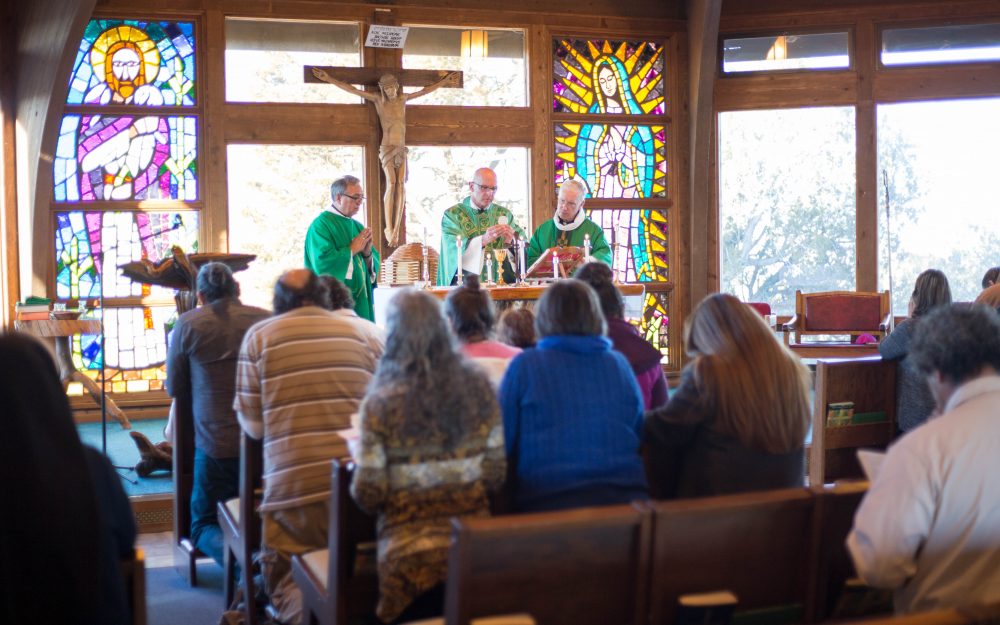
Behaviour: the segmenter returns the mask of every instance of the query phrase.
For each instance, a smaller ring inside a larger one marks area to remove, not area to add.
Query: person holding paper
[[[332,205],[313,220],[308,230],[305,241],[304,266],[318,275],[330,275],[341,281],[350,289],[355,304],[354,309],[360,317],[374,321],[373,302],[373,286],[379,269],[380,257],[378,251],[372,246],[372,231],[353,218],[358,212],[365,198],[359,178],[347,175],[334,181],[331,186]]]
[[[586,238],[589,234],[592,259],[602,262],[610,266],[612,262],[612,252],[604,236],[603,229],[588,217],[583,209],[587,190],[585,185],[577,179],[569,179],[562,184],[559,193],[556,211],[552,219],[543,223],[537,228],[532,237],[527,252],[527,264],[529,268],[548,248],[557,247],[573,246],[584,248]]]
[[[871,587],[894,589],[894,608],[898,614],[920,612],[1000,602],[1000,482],[997,478],[1000,460],[1000,317],[986,305],[947,305],[929,312],[917,325],[908,356],[926,380],[940,414],[899,438],[889,449],[857,511],[847,545],[860,578]]]
[[[442,237],[437,282],[440,286],[453,284],[459,265],[467,273],[479,274],[481,280],[485,282],[487,276],[485,259],[485,251],[509,248],[515,237],[526,238],[524,231],[515,223],[513,213],[508,209],[492,202],[498,187],[496,173],[490,168],[481,168],[476,170],[469,186],[469,195],[459,203],[446,210],[442,218]],[[505,262],[506,280],[513,282],[515,278],[510,265]],[[511,263],[515,262],[513,254],[508,254]],[[458,258],[461,251],[461,264]]]

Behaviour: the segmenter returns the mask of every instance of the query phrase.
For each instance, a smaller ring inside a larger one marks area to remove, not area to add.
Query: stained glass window
[[[103,282],[104,298],[156,295],[172,297],[172,290],[135,283],[119,273],[118,266],[128,262],[144,259],[155,263],[169,256],[171,247],[177,245],[190,254],[198,251],[198,213],[193,211],[165,212],[129,212],[74,211],[57,213],[55,235],[56,273],[56,296],[60,299],[99,298]]]
[[[602,227],[613,253],[613,268],[617,279],[622,282],[655,282],[668,280],[667,232],[668,232],[666,210],[627,210],[605,209],[591,211],[589,216],[596,223]]]
[[[154,306],[150,307],[104,308],[105,350],[107,354],[105,376],[108,392],[143,392],[162,388],[162,380],[166,378],[162,366],[166,359],[166,325],[173,320],[177,310],[172,306]],[[102,355],[99,335],[79,335],[72,338],[73,363],[80,369],[91,372],[99,372],[102,364]]]
[[[54,164],[55,200],[59,202],[114,200],[169,199],[192,201],[198,196],[196,169],[197,143],[196,117],[64,115],[58,139]]]
[[[641,307],[626,311],[630,321],[669,361],[670,329],[668,312],[673,291],[670,282],[668,171],[668,132],[665,41],[634,41],[605,39],[561,38],[552,39],[553,119],[554,156],[552,174],[556,187],[573,178],[584,183],[593,202],[589,216],[602,227],[613,252],[613,270],[620,283],[644,283],[647,289]]]
[[[655,126],[563,123],[555,126],[555,180],[557,185],[566,179],[579,178],[585,182],[589,190],[588,197],[623,199],[632,198],[663,197],[666,192],[665,132],[663,126]]]
[[[67,104],[106,105],[120,104],[148,106],[191,106],[195,104],[195,49],[194,24],[190,22],[166,22],[111,19],[89,21],[77,52],[70,80]]]
[[[669,323],[668,310],[670,293],[664,292],[646,293],[645,298],[644,311],[641,318],[628,320],[636,326],[642,336],[661,352],[665,358],[669,356]]]
[[[553,110],[558,113],[623,114],[664,114],[664,90],[662,45],[650,42],[567,40],[559,39],[554,41],[553,68]]]

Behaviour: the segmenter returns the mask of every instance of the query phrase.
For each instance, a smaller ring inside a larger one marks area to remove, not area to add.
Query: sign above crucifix
[[[307,83],[325,82],[360,97],[374,105],[379,118],[382,132],[379,155],[385,178],[385,190],[383,196],[383,208],[385,216],[385,236],[390,246],[398,246],[405,205],[405,191],[407,148],[405,144],[405,114],[406,102],[441,88],[463,88],[463,74],[459,71],[431,70],[405,70],[397,68],[368,68],[304,66],[304,78]],[[364,91],[352,85],[379,86],[379,93]],[[402,92],[402,86],[419,86],[423,88],[411,93]]]

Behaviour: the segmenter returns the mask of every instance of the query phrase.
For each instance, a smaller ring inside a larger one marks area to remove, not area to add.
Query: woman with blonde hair
[[[801,486],[805,482],[803,445],[809,422],[809,374],[798,358],[779,342],[758,313],[729,294],[710,295],[697,306],[685,330],[685,350],[693,359],[684,369],[679,387],[672,393],[667,405],[646,413],[644,444],[648,479],[653,498],[693,497]]]

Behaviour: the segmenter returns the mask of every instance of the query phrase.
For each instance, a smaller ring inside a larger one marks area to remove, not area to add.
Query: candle
[[[590,235],[585,233],[584,238],[584,263],[590,262],[591,258],[591,244]]]
[[[462,276],[463,272],[462,261],[462,239],[461,235],[456,235],[457,261],[456,281],[456,285],[462,285]]]
[[[526,242],[518,237],[517,241],[518,257],[520,276],[520,281],[523,285],[526,280],[526,273],[525,248]]]
[[[559,279],[560,275],[559,266],[559,260],[558,253],[553,252],[552,258],[553,276],[554,279]]]
[[[487,275],[486,284],[493,284],[493,274],[492,255],[489,251],[486,254],[486,265]]]

